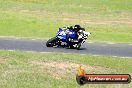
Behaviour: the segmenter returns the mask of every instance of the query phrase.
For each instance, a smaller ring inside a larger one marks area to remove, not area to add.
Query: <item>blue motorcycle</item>
[[[75,30],[71,30],[67,29],[64,30],[61,28],[60,27],[56,35],[56,36],[50,39],[46,42],[46,46],[48,47],[59,46],[73,48],[80,49],[81,45],[85,42],[89,35],[90,37],[91,33],[90,32],[86,32],[84,28],[82,28],[76,33],[75,34]]]

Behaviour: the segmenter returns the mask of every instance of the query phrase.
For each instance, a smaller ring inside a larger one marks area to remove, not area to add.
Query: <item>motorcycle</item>
[[[47,47],[60,46],[66,47],[75,48],[79,50],[81,46],[91,34],[90,32],[86,32],[84,28],[82,28],[77,32],[77,36],[75,33],[75,30],[71,30],[67,29],[63,30],[62,28],[59,28],[57,34],[56,32],[56,36],[50,39],[46,42],[46,45]]]

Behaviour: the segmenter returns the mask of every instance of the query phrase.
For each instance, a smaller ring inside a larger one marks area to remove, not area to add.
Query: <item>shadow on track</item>
[[[55,47],[52,48],[64,49],[74,50],[78,50],[75,48],[72,48],[59,46],[55,46]],[[79,50],[87,50],[87,48],[80,48]]]

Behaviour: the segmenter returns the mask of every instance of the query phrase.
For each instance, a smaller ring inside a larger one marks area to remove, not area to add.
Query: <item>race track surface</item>
[[[46,41],[42,40],[37,40],[21,39],[15,39],[9,38],[11,39],[7,38],[6,39],[4,38],[0,38],[0,49],[3,50],[11,50],[26,51],[30,51],[45,52],[57,52],[72,53],[88,54],[101,55],[106,55],[115,56],[128,57],[132,57],[132,45],[128,44],[111,44],[95,43],[84,43],[84,44],[81,49],[82,50],[70,49],[62,48],[54,47],[50,47],[50,48],[45,46]]]

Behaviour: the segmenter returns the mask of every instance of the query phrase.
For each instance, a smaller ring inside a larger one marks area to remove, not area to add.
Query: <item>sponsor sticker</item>
[[[88,83],[89,84],[93,83],[94,84],[111,83],[109,84],[114,83],[130,83],[131,81],[131,76],[128,74],[87,74],[85,70],[81,68],[81,65],[78,70],[78,74],[76,76],[76,80],[79,85],[82,85]]]

